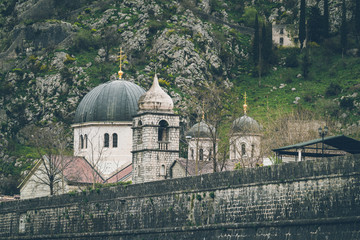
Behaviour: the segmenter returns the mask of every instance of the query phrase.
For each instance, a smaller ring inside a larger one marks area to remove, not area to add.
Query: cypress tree
[[[355,22],[356,36],[359,36],[360,34],[360,2],[359,0],[355,0]]]
[[[324,33],[323,31],[324,38],[327,38],[329,35],[329,6],[328,0],[324,0],[324,23],[323,28],[324,26]]]
[[[259,43],[260,45],[259,38],[259,30],[258,15],[256,14],[254,26],[254,32],[253,49],[253,57],[254,65],[256,66],[259,62]]]
[[[346,7],[345,0],[342,0],[342,16],[341,33],[341,39],[342,55],[344,55],[347,45],[347,31],[346,14]]]
[[[300,7],[300,13],[299,30],[299,34],[300,48],[304,47],[303,46],[304,41],[306,37],[306,33],[305,18],[306,12],[305,14],[306,8],[306,2],[305,0],[301,0]]]

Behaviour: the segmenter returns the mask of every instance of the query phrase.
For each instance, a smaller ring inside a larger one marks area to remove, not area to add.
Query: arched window
[[[166,173],[165,169],[165,165],[161,165],[160,171],[160,175],[163,176],[167,175],[164,173]]]
[[[110,134],[106,133],[104,135],[104,147],[109,147],[109,135]]]
[[[138,138],[137,136],[138,140],[137,142],[140,143],[138,144],[142,143],[142,122],[140,119],[138,122],[138,127],[137,132]]]
[[[241,152],[242,156],[246,155],[246,147],[245,143],[242,143],[241,146]]]
[[[251,146],[251,157],[254,157],[255,146],[253,143]]]
[[[168,141],[168,125],[167,121],[163,120],[162,119],[159,123],[158,132],[158,141],[164,142]]]
[[[194,159],[194,150],[195,149],[191,148],[191,159]]]
[[[85,135],[85,147],[87,150],[88,146],[88,137],[86,133]]]
[[[117,148],[118,146],[118,136],[115,132],[112,136],[113,136],[113,148]]]
[[[83,149],[84,147],[84,139],[83,135],[80,135],[80,148]]]
[[[199,160],[202,161],[204,156],[203,155],[203,149],[200,149],[199,152]]]

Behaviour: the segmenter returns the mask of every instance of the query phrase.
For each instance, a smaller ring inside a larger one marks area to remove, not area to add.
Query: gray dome
[[[233,123],[232,128],[234,132],[239,132],[246,133],[244,132],[251,133],[260,133],[261,131],[261,127],[256,120],[246,115],[244,115],[240,118],[237,118]]]
[[[211,138],[212,134],[211,133],[211,129],[214,133],[214,128],[208,125],[203,121],[199,122],[201,123],[197,123],[193,126],[190,129],[187,133],[187,134],[185,135],[190,136],[193,138]]]
[[[81,101],[75,113],[74,123],[78,123],[98,121],[132,121],[132,116],[136,114],[138,109],[138,101],[141,95],[145,93],[144,89],[133,83],[122,80],[117,80],[115,81],[111,81],[100,85],[96,87],[87,94],[85,96]]]

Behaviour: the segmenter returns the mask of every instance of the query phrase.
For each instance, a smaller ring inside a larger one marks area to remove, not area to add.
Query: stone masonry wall
[[[285,164],[230,172],[224,172],[185,178],[168,180],[132,185],[125,187],[120,186],[80,193],[10,202],[0,204],[0,239],[256,239],[302,239],[360,239],[360,156],[350,156],[342,158],[336,158]]]

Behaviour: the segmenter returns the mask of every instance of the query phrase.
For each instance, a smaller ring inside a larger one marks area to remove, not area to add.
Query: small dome
[[[159,85],[157,75],[155,75],[152,87],[143,95],[140,98],[138,102],[139,106],[139,110],[153,110],[160,111],[173,112],[173,106],[174,106],[173,102],[171,98],[168,94],[163,91]]]
[[[193,126],[190,129],[187,133],[187,134],[185,135],[190,136],[193,138],[211,138],[212,134],[211,131],[211,129],[214,134],[214,128],[210,126],[203,121],[199,122],[201,123],[197,123]]]
[[[132,121],[132,116],[136,114],[138,109],[138,101],[141,95],[145,93],[144,89],[133,83],[122,80],[117,80],[115,81],[111,81],[100,85],[96,87],[87,94],[85,96],[81,101],[75,113],[74,123],[78,123],[98,121]]]
[[[242,117],[235,119],[232,125],[232,128],[234,132],[240,132],[245,133],[243,132],[252,133],[260,133],[261,131],[261,127],[256,120],[246,115],[243,115]]]

